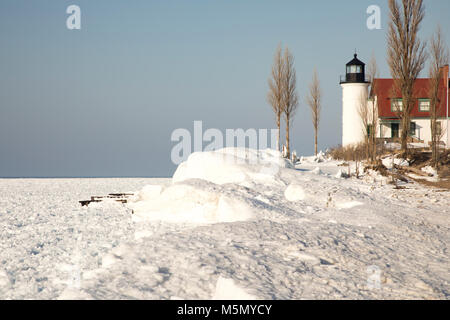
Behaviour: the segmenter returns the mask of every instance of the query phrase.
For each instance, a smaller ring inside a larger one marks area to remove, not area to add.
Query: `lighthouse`
[[[341,77],[340,82],[343,92],[342,104],[343,112],[343,119],[342,123],[343,127],[342,136],[342,146],[345,147],[353,144],[357,144],[364,141],[365,133],[365,129],[360,114],[361,103],[364,103],[364,107],[367,107],[367,100],[369,83],[366,79],[365,74],[365,64],[357,58],[357,54],[355,52],[354,57],[350,62],[346,64],[346,73],[345,77]]]

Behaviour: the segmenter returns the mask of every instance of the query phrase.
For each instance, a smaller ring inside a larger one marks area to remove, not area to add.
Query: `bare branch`
[[[273,110],[275,114],[278,131],[277,144],[278,151],[280,151],[280,136],[281,116],[283,112],[284,107],[283,96],[283,82],[284,66],[282,53],[281,44],[279,44],[276,51],[272,68],[271,77],[268,81],[269,89],[267,99]]]
[[[424,67],[427,56],[425,49],[427,43],[422,43],[418,37],[420,26],[425,14],[424,9],[423,0],[401,0],[402,8],[400,8],[396,0],[389,0],[390,18],[388,33],[388,62],[396,88],[401,92],[403,101],[403,110],[399,112],[402,130],[401,136],[402,150],[407,153],[407,138],[409,130],[410,114],[414,104],[413,90],[415,81]]]
[[[430,122],[432,141],[432,161],[435,168],[437,168],[439,155],[439,142],[442,138],[442,129],[439,133],[437,118],[439,113],[444,105],[444,101],[440,101],[441,93],[441,89],[445,87],[445,81],[442,67],[449,63],[449,50],[444,41],[442,35],[442,31],[439,25],[431,40],[430,45],[431,60],[429,72],[430,83],[429,84],[430,108]],[[441,86],[442,81],[444,81],[444,86]]]
[[[284,59],[283,92],[283,111],[286,123],[286,139],[287,157],[290,158],[290,125],[293,118],[298,107],[298,95],[296,91],[296,72],[294,66],[294,60],[293,56],[287,47],[286,47],[284,55]]]
[[[315,156],[318,152],[317,142],[318,138],[318,130],[320,122],[321,104],[321,91],[320,84],[317,73],[317,69],[314,69],[312,81],[309,86],[309,93],[306,99],[306,102],[309,107],[311,111],[312,122],[313,124],[315,136],[314,144],[315,148]]]

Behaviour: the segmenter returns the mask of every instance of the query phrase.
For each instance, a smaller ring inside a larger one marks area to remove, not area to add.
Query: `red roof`
[[[381,118],[398,118],[397,114],[391,110],[392,99],[396,99],[401,98],[401,94],[399,90],[394,90],[394,79],[375,79],[375,85],[377,89],[379,116]],[[411,112],[411,117],[413,118],[430,117],[430,112],[425,112],[419,111],[419,99],[429,99],[429,95],[428,92],[430,79],[417,79],[414,86],[413,95],[415,99],[415,104]],[[444,76],[441,81],[439,90],[440,96],[440,103],[437,108],[438,110],[438,117],[446,117],[447,113],[447,99],[446,94],[450,94],[446,87],[448,82],[446,81],[448,76],[448,66],[446,66],[444,70]]]

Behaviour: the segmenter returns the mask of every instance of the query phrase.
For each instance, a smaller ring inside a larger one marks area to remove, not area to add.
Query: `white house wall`
[[[391,129],[390,125],[385,124],[381,124],[381,128],[380,130],[380,125],[378,125],[378,129],[377,136],[379,138],[390,138],[391,136]]]
[[[431,140],[431,134],[430,119],[418,118],[413,118],[410,120],[416,124],[416,130],[413,136],[421,140],[427,145]],[[391,130],[390,123],[381,123],[381,132],[379,124],[378,127],[377,137],[382,138],[391,138]],[[441,123],[441,127],[443,131],[443,135],[441,139],[446,145],[447,149],[449,147],[450,143],[447,139],[447,134],[448,126],[450,121],[443,119],[436,120]],[[401,133],[401,128],[399,128],[399,137]]]
[[[449,130],[450,120],[448,119],[443,119],[441,124],[444,131],[444,134],[441,140],[445,142],[445,145],[447,149],[450,148],[450,134]]]

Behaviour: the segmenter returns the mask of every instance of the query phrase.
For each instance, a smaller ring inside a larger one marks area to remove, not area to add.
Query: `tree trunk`
[[[432,164],[435,169],[436,167],[436,136],[435,132],[436,124],[433,118],[432,117],[431,123],[431,127],[432,143],[431,148],[432,146]]]
[[[402,131],[401,134],[401,151],[406,155],[408,150],[407,149],[407,141],[409,129],[409,117],[406,117],[404,116],[401,122]]]
[[[289,129],[290,115],[288,114],[286,114],[286,150],[288,160],[290,157],[290,144],[289,133],[290,127]]]
[[[375,128],[373,128],[372,139],[372,148],[371,159],[372,163],[374,163],[376,158],[377,148],[377,144],[376,137]]]
[[[370,136],[367,136],[366,143],[366,159],[368,160],[370,157]]]
[[[315,154],[317,157],[318,151],[318,145],[317,140],[318,142],[317,132],[317,128],[315,131]]]
[[[281,123],[281,113],[278,113],[277,116],[277,125],[278,129],[277,144],[277,150],[280,151],[281,151],[280,143],[280,139],[281,135],[280,137]]]

